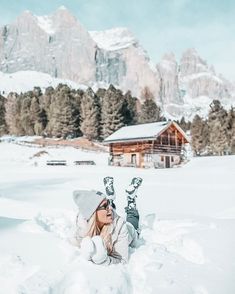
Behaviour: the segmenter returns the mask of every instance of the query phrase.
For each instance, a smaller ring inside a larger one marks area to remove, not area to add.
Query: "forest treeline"
[[[81,136],[85,136],[90,140],[102,140],[123,126],[128,125],[158,121],[163,119],[160,109],[156,104],[147,88],[143,92],[144,103],[142,105],[137,98],[132,96],[130,91],[124,94],[118,89],[111,85],[106,89],[99,88],[95,93],[91,88],[74,90],[63,84],[59,84],[56,88],[48,87],[43,94],[39,87],[36,87],[31,91],[19,94],[15,93],[10,93],[7,98],[0,96],[0,135],[7,134],[20,136],[25,135],[36,135],[48,137],[65,138],[73,138]]]
[[[191,132],[191,145],[195,155],[220,155],[235,154],[235,108],[231,107],[229,111],[225,110],[221,104],[219,100],[214,100],[210,105],[210,110],[206,119],[201,118],[199,115],[195,115],[190,127]]]
[[[36,135],[47,137],[65,138],[73,138],[84,136],[90,140],[97,140],[101,141],[123,126],[166,120],[162,115],[160,107],[155,103],[155,99],[147,87],[143,90],[141,98],[143,102],[142,104],[138,98],[132,96],[130,91],[125,93],[111,85],[106,89],[99,88],[95,93],[91,88],[74,90],[64,84],[60,84],[55,88],[47,87],[44,94],[38,86],[31,91],[19,94],[15,93],[10,93],[6,98],[0,95],[0,135],[8,134],[20,136],[27,135],[31,136]],[[235,111],[233,107],[229,111],[225,110],[219,100],[214,100],[210,106],[210,110],[206,119],[202,118],[197,114],[191,122],[186,122],[184,118],[177,122],[185,132],[190,130],[192,150],[196,156],[203,155],[214,155],[235,154]]]

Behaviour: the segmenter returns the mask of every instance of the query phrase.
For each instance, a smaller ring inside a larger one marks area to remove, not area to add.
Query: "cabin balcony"
[[[145,153],[155,154],[166,153],[172,154],[176,154],[180,155],[181,154],[182,146],[168,145],[157,145],[152,148],[149,148],[145,149]]]
[[[131,153],[160,154],[166,154],[164,153],[175,154],[180,155],[182,149],[182,145],[177,145],[179,146],[173,145],[163,145],[165,144],[154,145],[154,146],[149,144],[143,145],[142,145],[138,144],[140,145],[124,146],[116,146],[112,148],[111,147],[110,154],[121,153],[119,154]]]

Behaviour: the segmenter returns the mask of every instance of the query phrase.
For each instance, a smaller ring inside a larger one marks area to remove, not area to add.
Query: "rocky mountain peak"
[[[165,53],[162,58],[162,60],[167,60],[175,62],[176,61],[175,54],[172,52],[168,52],[170,53]]]
[[[34,14],[30,11],[28,10],[23,11],[19,16],[18,16],[16,20],[15,25],[20,25],[28,23],[34,23],[36,22],[36,18]]]
[[[170,52],[165,54],[164,54],[161,60],[157,65],[157,68],[161,71],[159,72],[166,71],[173,71],[174,73],[174,75],[177,71],[177,62],[174,53]]]
[[[62,27],[68,27],[68,28],[74,25],[80,25],[78,21],[74,15],[64,6],[60,6],[52,15],[52,19],[55,24],[56,25]]]
[[[126,48],[130,46],[138,43],[131,31],[126,28],[122,27],[117,27],[119,28],[110,29],[102,31],[91,31],[89,32],[91,36],[95,41],[99,47],[100,48],[113,51]]]
[[[188,76],[186,75],[194,74],[202,72],[208,72],[209,70],[206,61],[205,61],[201,58],[196,50],[197,49],[191,48],[189,49],[187,49],[182,55],[182,57],[180,61],[180,73],[181,77]]]
[[[34,18],[34,14],[29,10],[24,10],[18,17],[17,19],[22,19],[20,18],[25,19],[30,19]]]

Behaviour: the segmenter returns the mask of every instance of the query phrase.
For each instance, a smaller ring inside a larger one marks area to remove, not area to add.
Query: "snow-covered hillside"
[[[235,239],[234,235],[235,225],[235,186],[234,182],[235,168],[235,156],[194,158],[182,168],[166,169],[142,169],[111,167],[107,165],[107,153],[84,152],[71,148],[41,148],[21,146],[13,143],[1,142],[0,147],[0,161],[1,165],[0,186],[0,294],[37,294],[54,293],[58,294],[91,293],[115,293],[202,294],[234,294],[235,290],[234,274],[235,270]],[[90,264],[82,259],[78,249],[71,244],[70,240],[73,235],[76,207],[72,200],[72,190],[77,189],[97,189],[103,191],[102,180],[107,175],[114,175],[117,198],[117,212],[123,216],[126,202],[124,190],[133,176],[141,176],[144,180],[138,195],[138,205],[141,216],[142,229],[140,246],[131,253],[129,265],[115,265],[106,267]],[[46,165],[47,159],[63,159],[68,161],[68,166],[55,167]],[[73,166],[73,160],[87,159],[96,161],[96,166]],[[34,156],[40,151],[45,151],[39,156]]]
[[[62,83],[62,84],[66,84],[70,87],[76,89],[80,88],[82,89],[86,89],[87,87],[83,85],[80,85],[72,81],[57,78],[53,78],[48,74],[38,72],[34,71],[20,71],[15,73],[9,74],[5,74],[1,72],[0,73],[0,93],[5,96],[9,94],[11,92],[21,93],[28,91],[33,90],[34,87],[40,87],[43,91],[48,87],[50,86],[55,87],[59,84]]]
[[[116,28],[112,29],[103,31],[91,31],[89,32],[91,36],[98,45],[99,47],[108,51],[109,50],[111,51],[126,48],[139,42],[134,38],[134,36],[130,31],[125,28]]]
[[[0,93],[5,97],[11,92],[23,93],[27,91],[33,90],[34,87],[40,87],[44,91],[47,87],[51,86],[55,88],[59,83],[65,84],[74,89],[81,89],[86,90],[88,86],[78,84],[70,80],[61,79],[52,77],[48,74],[38,72],[34,71],[21,71],[11,74],[7,74],[0,72]],[[209,110],[209,106],[212,100],[207,96],[203,96],[197,97],[193,99],[187,93],[184,98],[184,102],[180,104],[170,102],[163,106],[163,112],[164,116],[172,120],[179,119],[183,116],[188,120],[192,120],[196,113],[205,118],[208,114]],[[221,102],[225,109],[229,110],[234,104],[231,99],[226,98],[222,98]],[[95,92],[99,87],[104,88],[108,88],[109,84],[100,82],[98,83],[93,83],[92,87]],[[183,82],[181,85],[183,89]]]

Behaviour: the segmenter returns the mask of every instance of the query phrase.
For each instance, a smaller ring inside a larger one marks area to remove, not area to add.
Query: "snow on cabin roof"
[[[123,127],[115,132],[104,140],[104,143],[108,143],[116,141],[124,141],[128,140],[132,141],[136,139],[143,139],[143,140],[155,138],[158,134],[168,127],[172,122],[168,122],[164,121],[165,122],[159,122],[143,124],[130,126]]]

